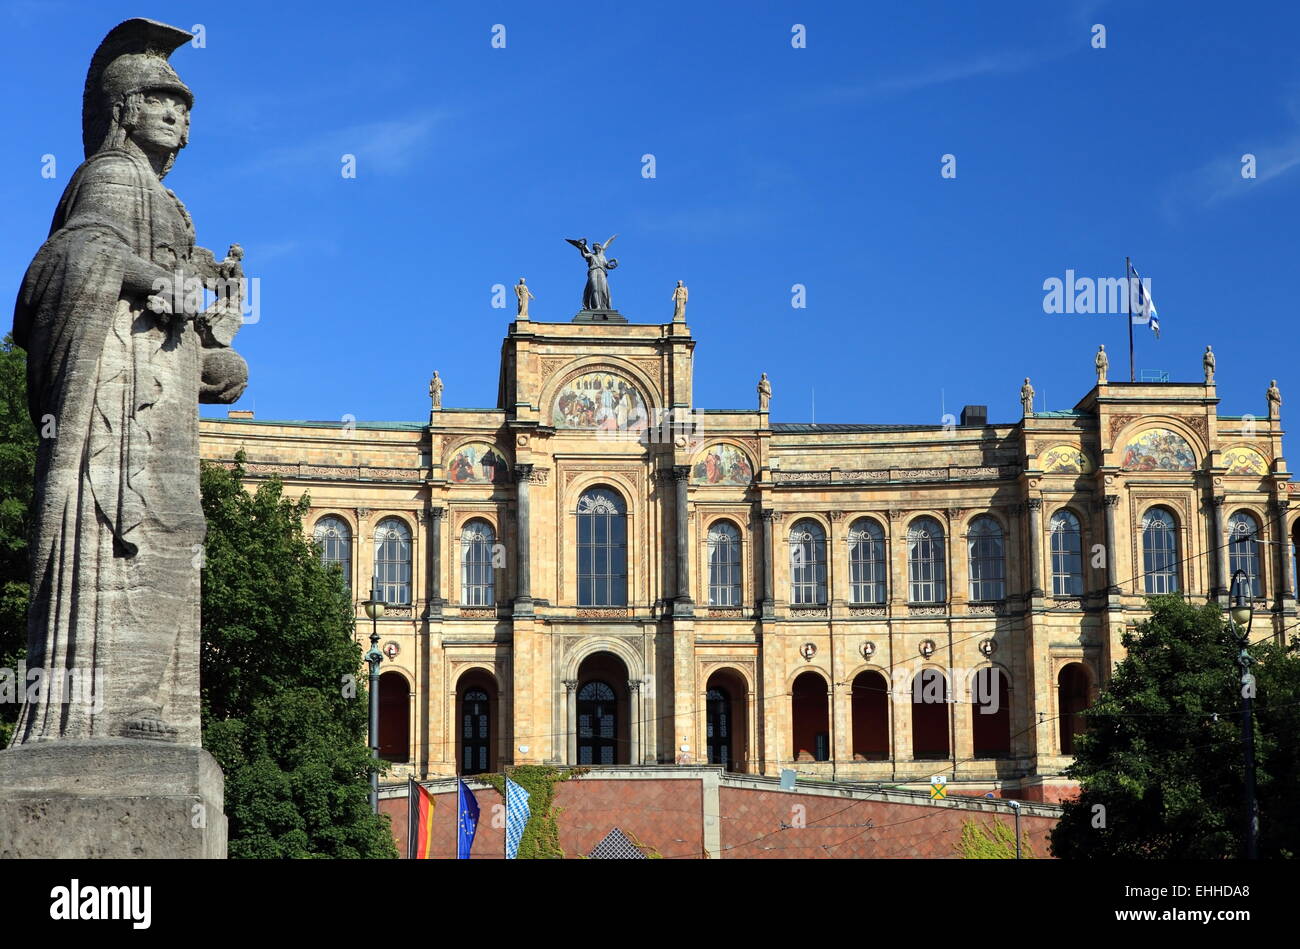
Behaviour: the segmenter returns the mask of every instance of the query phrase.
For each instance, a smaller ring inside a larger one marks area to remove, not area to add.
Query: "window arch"
[[[464,524],[461,533],[461,604],[467,606],[491,606],[495,604],[495,585],[494,556],[496,537],[492,525],[485,520],[475,519]]]
[[[907,537],[908,553],[909,601],[913,603],[943,603],[947,600],[944,530],[934,518],[922,517],[913,521],[909,527]]]
[[[1050,522],[1050,544],[1053,592],[1053,596],[1083,596],[1082,542],[1080,521],[1072,511],[1061,509],[1053,515]]]
[[[1002,528],[995,519],[985,514],[973,519],[968,530],[969,567],[970,571],[970,599],[974,601],[999,601],[1005,599],[1005,558]]]
[[[1260,529],[1259,521],[1248,511],[1238,511],[1229,520],[1229,574],[1234,577],[1238,570],[1243,570],[1248,578],[1250,594],[1252,598],[1262,597],[1260,549],[1259,533]]]
[[[848,533],[851,593],[851,602],[857,604],[879,604],[885,602],[887,592],[885,550],[883,530],[873,519],[863,517],[853,522]]]
[[[1175,593],[1179,591],[1178,565],[1179,561],[1177,527],[1173,514],[1165,508],[1156,507],[1150,509],[1143,518],[1142,525],[1143,560],[1145,592],[1149,594]]]
[[[350,528],[342,518],[332,515],[318,519],[313,532],[314,541],[321,546],[321,559],[324,564],[338,564],[341,569],[345,587],[351,592],[352,586],[352,555],[351,550],[352,538]]]
[[[792,605],[825,605],[827,601],[827,567],[825,531],[816,520],[805,519],[798,522],[792,527],[789,537],[790,548],[791,594],[790,601]]]
[[[725,607],[740,607],[742,594],[741,569],[741,542],[739,529],[732,523],[724,520],[715,522],[710,526],[707,536],[708,571],[708,606]]]
[[[375,594],[387,604],[400,606],[411,604],[411,530],[401,518],[391,517],[380,521],[375,530]]]
[[[627,606],[627,515],[623,498],[611,489],[600,487],[590,489],[582,494],[577,505],[578,606]]]

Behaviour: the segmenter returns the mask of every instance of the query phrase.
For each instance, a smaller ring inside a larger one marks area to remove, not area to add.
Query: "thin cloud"
[[[411,167],[422,153],[435,127],[447,117],[448,113],[439,111],[426,111],[398,119],[357,124],[330,131],[294,145],[271,149],[252,159],[245,171],[249,173],[318,165],[324,162],[339,168],[343,155],[355,155],[359,174],[399,174]]]

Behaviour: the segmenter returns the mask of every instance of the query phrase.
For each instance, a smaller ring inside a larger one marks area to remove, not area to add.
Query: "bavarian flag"
[[[412,779],[408,779],[408,858],[413,859],[427,859],[431,858],[433,821],[435,806],[434,799],[427,789]]]
[[[457,859],[469,859],[479,819],[479,806],[473,794],[462,780],[458,778]]]
[[[530,816],[529,792],[506,776],[505,780],[506,796],[506,859],[516,859],[523,833]]]

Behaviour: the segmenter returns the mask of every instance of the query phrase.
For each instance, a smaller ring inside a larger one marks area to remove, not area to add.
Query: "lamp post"
[[[1253,660],[1249,651],[1250,630],[1253,623],[1253,612],[1249,592],[1250,582],[1245,570],[1237,569],[1232,579],[1229,616],[1231,628],[1239,646],[1238,663],[1241,667],[1242,723],[1244,758],[1244,787],[1246,814],[1244,845],[1246,860],[1257,859],[1258,817],[1255,796],[1255,770],[1252,715],[1252,697],[1254,690],[1254,680],[1250,670]]]
[[[1013,809],[1015,816],[1016,860],[1022,859],[1021,846],[1021,805],[1019,801],[1009,798],[1008,803]]]
[[[378,814],[378,766],[379,750],[378,727],[379,713],[378,698],[379,668],[383,657],[378,647],[379,637],[377,630],[377,619],[385,614],[385,602],[377,596],[377,582],[372,582],[371,597],[362,604],[366,613],[372,619],[371,647],[364,657],[369,666],[369,746],[371,751],[372,763],[370,770],[370,804],[372,813]]]

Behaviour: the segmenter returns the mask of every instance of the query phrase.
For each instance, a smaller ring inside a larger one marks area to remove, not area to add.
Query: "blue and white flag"
[[[1148,289],[1136,269],[1130,265],[1130,289],[1131,297],[1134,307],[1132,317],[1132,323],[1136,325],[1149,325],[1158,340],[1160,334],[1159,321],[1156,307]]]
[[[506,859],[516,859],[523,833],[530,815],[529,794],[524,788],[506,777],[505,781],[506,795]]]
[[[463,781],[458,779],[457,859],[470,859],[470,853],[477,828],[479,817],[479,806],[473,794],[468,788]]]

